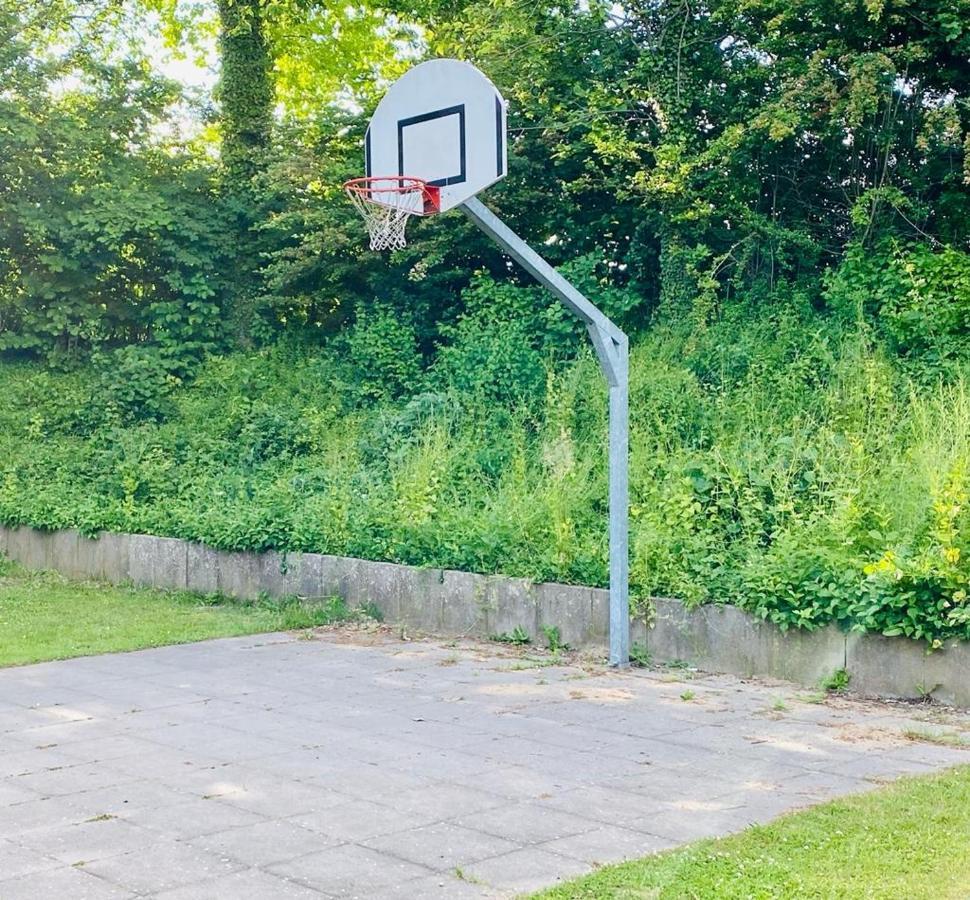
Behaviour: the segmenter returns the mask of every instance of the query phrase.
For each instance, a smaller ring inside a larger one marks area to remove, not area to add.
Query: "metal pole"
[[[617,383],[609,385],[609,479],[610,631],[610,665],[625,666],[629,664],[629,565],[628,520],[629,492],[628,483],[629,432],[628,417],[628,343],[625,337],[616,348]]]
[[[629,665],[628,455],[629,433],[628,410],[628,340],[626,335],[601,311],[475,197],[459,205],[466,216],[541,283],[586,324],[609,388],[609,576],[610,598],[609,621],[610,665],[620,667]]]

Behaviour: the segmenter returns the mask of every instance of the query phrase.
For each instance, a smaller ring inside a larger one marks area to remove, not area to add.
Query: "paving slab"
[[[112,884],[137,894],[154,894],[177,887],[198,884],[246,867],[233,860],[198,849],[186,843],[170,840],[159,840],[145,849],[98,860],[84,866],[84,871]],[[5,886],[0,881],[0,897]]]
[[[371,839],[363,843],[368,847],[421,865],[433,870],[444,872],[453,872],[465,865],[510,852],[517,849],[517,844],[503,838],[450,822],[439,822],[432,825],[407,830]]]
[[[0,881],[0,895],[5,900],[38,900],[38,898],[70,898],[70,900],[133,900],[138,895],[122,889],[79,868],[68,867],[6,879]]]
[[[970,760],[966,750],[911,739],[922,731],[970,735],[970,716],[938,707],[817,698],[787,684],[714,676],[678,669],[611,671],[592,658],[570,655],[551,661],[539,652],[464,641],[400,640],[387,631],[321,630],[312,641],[288,634],[262,635],[0,670],[0,897],[145,898],[188,900],[195,898],[499,898],[557,883],[603,864],[664,850],[700,837],[730,833],[812,803],[874,788],[901,775],[931,772]]]
[[[516,894],[536,890],[585,873],[590,869],[585,862],[536,847],[527,847],[473,864],[462,872],[477,882],[492,886],[507,894]]]
[[[325,895],[313,889],[273,875],[260,869],[251,868],[213,879],[160,892],[154,895],[155,900],[220,900],[265,900],[270,897],[276,900],[321,900]]]
[[[642,857],[675,847],[678,843],[671,839],[650,835],[616,826],[604,825],[592,830],[546,842],[543,847],[552,852],[585,862],[591,866],[599,866]]]
[[[71,866],[86,866],[93,861],[144,848],[156,839],[152,833],[122,819],[105,816],[97,816],[78,822],[41,829],[36,829],[12,839],[29,850],[53,857]]]
[[[0,839],[0,872],[5,879],[11,879],[52,869],[61,868],[60,861],[50,856],[33,851],[9,840]]]
[[[356,844],[348,843],[269,867],[269,871],[309,886],[322,886],[330,896],[363,898],[379,896],[382,889],[393,888],[402,882],[413,880],[433,874],[429,868]]]
[[[225,829],[191,840],[192,844],[202,849],[240,862],[246,865],[259,867],[281,862],[317,852],[337,842],[332,842],[320,834],[286,821],[274,820],[255,824]]]

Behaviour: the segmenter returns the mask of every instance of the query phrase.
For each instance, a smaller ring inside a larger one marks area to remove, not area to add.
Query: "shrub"
[[[158,421],[172,408],[168,395],[181,382],[159,348],[149,345],[131,345],[97,356],[94,361],[99,371],[89,405],[90,409],[88,418],[96,421],[99,411],[106,421],[117,421],[124,424],[139,421]]]
[[[511,283],[498,283],[483,275],[462,295],[467,308],[455,324],[441,329],[444,343],[440,346],[432,375],[442,387],[468,399],[469,404],[510,407],[532,403],[541,398],[546,382],[547,366],[554,356],[552,348],[573,329],[558,304],[536,288],[523,288]]]
[[[829,274],[826,283],[826,299],[838,310],[858,320],[866,319],[874,323],[900,355],[917,363],[912,372],[933,375],[943,366],[966,359],[970,348],[970,254],[949,245],[934,249],[924,244],[907,245],[887,242],[876,248],[852,247],[839,267]]]
[[[348,342],[350,360],[359,380],[361,395],[371,401],[394,399],[413,389],[420,379],[422,366],[413,323],[396,311],[380,306],[359,308],[356,320],[349,333]]]

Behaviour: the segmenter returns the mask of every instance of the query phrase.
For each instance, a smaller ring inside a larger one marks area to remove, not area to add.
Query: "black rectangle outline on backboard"
[[[455,106],[399,120],[398,125],[398,174],[403,177],[407,174],[404,170],[404,159],[403,136],[404,128],[413,125],[436,119],[455,115],[459,115],[460,165],[460,174],[427,182],[438,187],[465,182],[467,176],[466,155],[465,104]]]
[[[372,177],[371,146],[371,129],[368,127],[365,133],[365,174],[367,178]]]
[[[504,153],[503,108],[502,102],[497,95],[495,98],[496,122],[496,146],[497,176],[502,177],[504,173]]]

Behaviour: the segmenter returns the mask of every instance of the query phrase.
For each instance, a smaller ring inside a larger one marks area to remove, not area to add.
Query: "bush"
[[[839,267],[827,277],[826,294],[828,301],[845,315],[874,323],[898,354],[914,362],[913,373],[934,375],[947,366],[967,359],[970,348],[970,253],[946,246],[935,250],[924,244],[908,245],[888,242],[875,249],[853,246]]]
[[[553,359],[554,349],[573,329],[558,304],[537,288],[523,288],[511,283],[498,283],[487,277],[481,277],[464,293],[465,311],[454,325],[442,327],[443,344],[439,348],[432,377],[446,389],[466,398],[472,404],[511,406],[533,403],[541,397],[546,381],[547,364]]]
[[[0,196],[4,197],[0,226],[0,351],[30,352],[63,363],[95,349],[152,342],[166,351],[170,362],[196,360],[222,340],[221,312],[230,275],[229,216],[215,190],[216,169],[176,144],[164,145],[162,136],[180,96],[175,83],[153,77],[139,61],[120,57],[113,63],[95,64],[82,53],[60,62],[50,52],[32,52],[15,3],[0,9],[0,125]]]
[[[886,330],[902,355],[919,357],[923,364],[966,358],[970,349],[970,254],[946,246],[936,253],[924,245],[919,245],[905,252],[897,251],[893,258],[894,267],[905,289],[891,295],[880,311]]]
[[[159,421],[172,407],[169,398],[170,391],[181,382],[158,348],[150,345],[131,345],[95,357],[95,364],[99,372],[89,406],[89,419],[96,421],[99,414],[107,421],[114,421],[124,424],[141,421]]]
[[[399,313],[385,307],[364,307],[358,310],[357,318],[349,333],[347,341],[352,368],[359,378],[360,394],[370,401],[396,399],[409,390],[413,390],[420,379],[422,366],[413,323]]]

